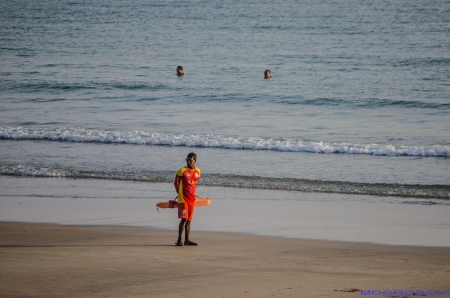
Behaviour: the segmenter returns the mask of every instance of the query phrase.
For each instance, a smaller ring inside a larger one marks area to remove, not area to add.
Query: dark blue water
[[[450,3],[446,1],[253,1],[192,1],[188,2],[170,1],[46,1],[2,1],[0,12],[0,170],[2,175],[134,180],[149,182],[170,182],[175,170],[183,165],[184,157],[191,151],[197,151],[205,185],[316,192],[445,199],[450,198]],[[186,75],[178,78],[174,72],[178,65],[183,65]],[[271,69],[272,79],[264,80],[264,69]]]

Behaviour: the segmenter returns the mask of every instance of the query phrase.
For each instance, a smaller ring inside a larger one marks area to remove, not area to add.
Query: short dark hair
[[[191,159],[191,158],[195,160],[196,160],[196,154],[193,152],[192,152],[187,155],[187,159]]]

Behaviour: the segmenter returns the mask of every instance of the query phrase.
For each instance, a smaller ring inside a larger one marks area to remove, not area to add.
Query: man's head
[[[266,79],[271,78],[271,74],[270,70],[266,69],[264,73],[264,78]]]
[[[180,77],[180,75],[184,75],[183,67],[182,66],[178,66],[176,70],[178,76],[179,75]]]
[[[192,153],[189,153],[186,159],[187,165],[188,168],[193,169],[195,168],[196,158],[196,154],[194,152],[190,152]]]

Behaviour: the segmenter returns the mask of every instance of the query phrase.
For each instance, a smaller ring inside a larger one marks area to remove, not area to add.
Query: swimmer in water
[[[178,66],[176,70],[178,76],[181,76],[186,74],[183,72],[183,68],[182,66]]]
[[[264,78],[267,79],[271,78],[271,74],[270,70],[266,69],[264,73]]]

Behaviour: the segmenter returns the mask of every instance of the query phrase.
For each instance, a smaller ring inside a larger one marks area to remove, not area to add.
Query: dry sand
[[[359,290],[450,290],[450,248],[394,246],[362,243],[293,239],[230,233],[192,231],[192,239],[200,243],[198,247],[177,247],[173,245],[176,239],[176,232],[149,228],[102,226],[70,226],[47,224],[0,222],[0,260],[1,264],[0,297],[233,297],[361,297]]]

